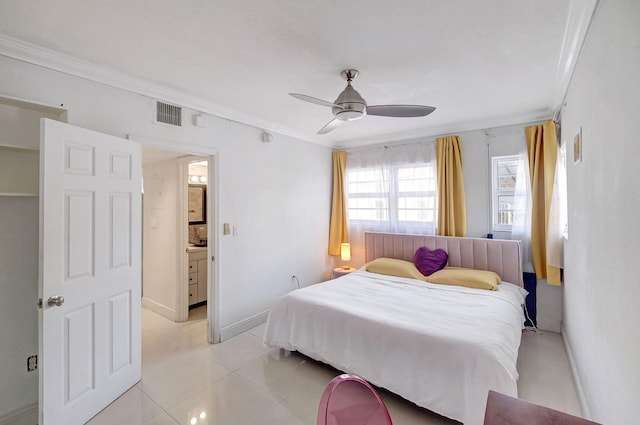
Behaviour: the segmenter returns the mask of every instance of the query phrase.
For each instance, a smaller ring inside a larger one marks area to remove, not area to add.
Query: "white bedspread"
[[[312,358],[329,364],[343,371],[361,376],[373,384],[387,389],[419,405],[468,425],[482,425],[488,390],[493,390],[517,397],[517,356],[524,320],[521,305],[527,292],[518,286],[502,282],[498,291],[492,291],[426,283],[417,280],[380,275],[359,270],[344,277],[291,292],[273,306],[267,324],[264,341],[267,346],[298,351]]]

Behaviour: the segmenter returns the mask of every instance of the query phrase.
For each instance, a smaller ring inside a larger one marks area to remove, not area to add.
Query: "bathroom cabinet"
[[[189,261],[188,281],[189,287],[189,306],[201,303],[207,301],[207,280],[208,271],[207,262],[207,247],[191,247],[188,249]]]

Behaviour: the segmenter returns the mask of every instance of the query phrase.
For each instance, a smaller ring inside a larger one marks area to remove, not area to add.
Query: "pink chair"
[[[373,387],[359,376],[343,374],[331,380],[323,392],[319,405],[317,425],[393,425],[390,415],[382,399]]]

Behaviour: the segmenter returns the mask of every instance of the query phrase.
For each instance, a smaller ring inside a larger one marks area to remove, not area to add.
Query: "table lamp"
[[[341,259],[343,262],[352,260],[351,259],[351,254],[350,243],[342,243],[341,246]],[[351,267],[347,265],[343,265],[341,269],[347,270]]]

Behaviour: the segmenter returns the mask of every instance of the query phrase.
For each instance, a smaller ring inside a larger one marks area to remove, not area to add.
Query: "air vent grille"
[[[182,126],[182,108],[179,106],[168,104],[163,102],[157,101],[156,108],[156,121],[159,122],[177,126]]]

